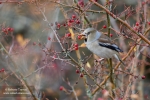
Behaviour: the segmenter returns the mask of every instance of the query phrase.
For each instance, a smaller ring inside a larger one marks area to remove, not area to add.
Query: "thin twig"
[[[24,78],[23,80],[23,76],[18,70],[16,73],[12,71],[13,73],[22,83],[29,91],[34,99],[34,100],[38,100],[35,95],[34,95],[32,91],[25,80]],[[13,64],[16,68],[17,70],[18,68],[18,67],[14,61],[12,59],[8,52],[5,48],[1,42],[0,43],[1,48],[3,48],[3,49],[12,62]],[[17,72],[19,75],[19,76],[16,74]],[[20,77],[21,77],[21,78],[20,79]]]
[[[55,1],[48,1],[51,2],[64,6],[64,7],[68,7],[73,8],[77,10],[81,10],[79,8],[72,5],[68,5]],[[89,9],[87,10],[86,11],[86,12],[99,13],[106,13],[103,11],[98,11]]]
[[[150,41],[146,38],[140,33],[138,33],[126,22],[121,19],[111,12],[106,8],[100,4],[96,2],[93,0],[88,0],[92,2],[96,5],[101,8],[105,11],[111,16],[115,19],[116,19],[124,25],[130,30],[138,36],[144,41],[150,45]]]
[[[75,100],[78,100],[78,98],[73,86],[71,86],[73,92],[75,97]]]

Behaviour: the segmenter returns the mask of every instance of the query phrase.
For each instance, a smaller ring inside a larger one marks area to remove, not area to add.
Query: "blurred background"
[[[12,0],[9,3],[1,0],[0,7],[0,24],[1,28],[0,37],[0,41],[6,49],[7,53],[1,46],[0,59],[0,70],[1,68],[0,77],[0,88],[3,92],[4,87],[11,86],[20,86],[20,81],[16,77],[14,73],[18,74],[19,71],[23,77],[23,79],[27,82],[29,86],[36,88],[37,91],[34,91],[35,95],[42,100],[47,100],[44,98],[48,98],[50,100],[75,100],[73,93],[69,91],[73,90],[69,85],[68,80],[71,85],[73,85],[79,100],[87,100],[86,90],[85,87],[84,82],[80,76],[76,71],[77,69],[75,64],[71,62],[67,63],[59,59],[54,59],[59,57],[62,59],[69,59],[67,58],[63,58],[63,54],[58,55],[58,52],[61,52],[62,50],[47,22],[42,19],[44,19],[43,15],[39,11],[36,5],[32,1],[24,0],[28,2],[19,1],[20,3],[16,0],[16,3]],[[144,75],[146,78],[143,80],[139,79],[133,84],[141,83],[139,84],[131,88],[136,88],[134,92],[137,93],[136,97],[128,99],[137,100],[150,100],[150,67],[150,49],[148,45],[137,58],[136,57],[137,62],[135,66],[136,70],[135,74],[140,77]],[[63,25],[68,19],[65,19],[60,7],[54,3],[50,2],[46,0],[41,0],[39,6],[43,11],[46,17],[54,29],[59,24]],[[139,5],[141,8],[143,0],[113,0],[112,8],[115,10],[111,10],[116,14],[119,14],[124,11],[128,7],[134,9],[134,13],[129,17],[127,21],[131,25],[129,26],[134,26],[136,22],[140,22],[142,16],[137,14]],[[103,25],[107,25],[106,17],[106,13],[95,13],[87,12],[86,14],[88,19],[93,23],[93,26],[104,33],[107,33],[107,29],[102,29]],[[127,39],[122,38],[124,37],[118,37],[116,33],[112,31],[113,36],[112,39],[127,53],[130,48],[129,42],[133,40]],[[89,71],[94,64],[94,60],[95,56],[91,55],[92,53],[86,48],[79,48],[82,58],[85,58],[91,56],[88,61],[89,61]],[[63,43],[67,42],[69,44],[74,43],[78,43],[79,46],[85,41],[79,40],[77,36],[81,31],[74,30],[76,40],[66,39]],[[27,98],[23,96],[19,97],[3,97],[3,95],[0,95],[0,100],[32,100],[31,98]],[[121,32],[120,28],[121,24],[117,21],[110,17],[112,27],[117,31]],[[59,38],[64,38],[65,34],[69,32],[66,28],[62,27],[57,31]],[[69,19],[74,14],[77,15],[73,10],[68,7],[64,7],[64,9],[67,13]],[[150,21],[150,4],[147,2],[146,7],[147,21]],[[68,5],[72,5],[74,0],[60,0],[59,2]],[[7,34],[2,30],[6,28],[13,28],[14,31]],[[102,11],[99,7],[92,5],[91,9],[98,11]],[[71,52],[72,57],[77,60],[77,56],[75,51]],[[127,64],[135,56],[134,54],[126,60]],[[105,5],[105,0],[98,0],[99,4]],[[102,100],[98,99],[103,95],[101,93],[97,95],[96,100]],[[50,57],[47,56],[44,50],[49,50]],[[142,91],[143,95],[139,98],[138,91]],[[65,91],[61,91],[61,86],[67,90]],[[124,13],[119,17],[124,19]],[[83,23],[81,19],[81,25],[78,26],[80,29]],[[86,4],[87,0],[82,1]],[[146,23],[145,27],[149,27]],[[92,83],[91,79],[88,81]],[[120,56],[123,57],[124,53]],[[68,79],[67,82],[64,80]],[[144,45],[146,43],[142,42]],[[116,100],[121,100],[120,98]],[[146,36],[149,38],[149,35]],[[9,58],[8,53],[10,56]],[[116,61],[113,62],[116,63]],[[16,65],[13,64],[16,63]],[[78,84],[75,83],[78,82]]]

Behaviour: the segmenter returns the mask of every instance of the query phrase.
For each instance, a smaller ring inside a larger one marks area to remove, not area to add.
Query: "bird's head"
[[[82,34],[83,35],[87,37],[87,36],[96,34],[96,30],[93,28],[87,28],[87,30],[86,28]]]

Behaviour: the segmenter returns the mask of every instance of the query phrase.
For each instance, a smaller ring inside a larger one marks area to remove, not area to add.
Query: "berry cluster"
[[[73,45],[74,50],[78,50],[78,44],[77,43]]]
[[[83,0],[80,0],[78,3],[78,4],[80,7],[84,7],[84,3]]]
[[[67,24],[69,27],[73,25],[74,24],[80,24],[80,20],[78,19],[77,19],[76,15],[72,15],[72,16],[67,22]]]
[[[4,33],[7,35],[9,32],[13,32],[14,30],[14,29],[9,27],[7,28],[3,28],[2,31]]]
[[[58,28],[59,30],[61,26],[67,27],[71,27],[73,25],[80,25],[81,22],[80,21],[76,16],[77,15],[72,15],[72,17],[71,18],[67,20],[67,22],[62,24],[62,26],[60,23],[56,23],[57,30]]]
[[[82,72],[81,74],[79,69],[77,69],[76,72],[78,75],[80,72],[80,77],[82,78],[84,76]]]
[[[137,21],[135,25],[133,28],[135,31],[139,31],[140,25],[139,21],[138,23]]]

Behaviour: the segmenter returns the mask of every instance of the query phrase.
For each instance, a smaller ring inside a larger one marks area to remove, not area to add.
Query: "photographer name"
[[[5,91],[11,91],[9,92],[13,91],[11,92],[21,91],[25,92],[29,91],[25,88],[6,88]]]

